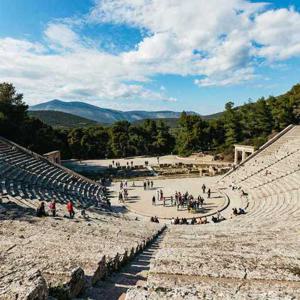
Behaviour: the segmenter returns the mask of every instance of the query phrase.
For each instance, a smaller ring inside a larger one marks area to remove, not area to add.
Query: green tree
[[[0,135],[18,142],[22,142],[22,125],[24,120],[27,116],[27,111],[28,107],[23,101],[23,95],[16,92],[15,88],[12,84],[4,82],[0,84]]]
[[[234,103],[232,102],[227,102],[225,106],[225,111],[222,116],[224,124],[225,132],[225,142],[226,146],[231,146],[236,143],[242,140],[242,131],[240,119],[240,115],[238,110],[234,108]]]

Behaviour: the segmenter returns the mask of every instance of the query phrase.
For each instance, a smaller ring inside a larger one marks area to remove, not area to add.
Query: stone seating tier
[[[60,166],[52,163],[43,157],[29,151],[7,140],[0,138],[0,194],[4,195],[8,194],[14,197],[20,197],[24,199],[35,199],[48,201],[55,198],[58,201],[65,202],[72,199],[76,204],[78,202],[85,205],[97,205],[106,206],[105,198],[102,186]]]
[[[299,237],[300,219],[300,171],[299,167],[300,126],[295,126],[269,146],[222,179],[222,192],[229,195],[231,199],[236,198],[241,198],[240,202],[245,204],[246,214],[234,217],[220,223],[194,226],[188,225],[171,226],[168,230],[162,243],[150,267],[149,275],[146,286],[132,288],[127,292],[126,300],[141,299],[268,299],[300,299],[300,241]],[[242,197],[242,190],[247,193]],[[237,188],[232,190],[232,184]]]

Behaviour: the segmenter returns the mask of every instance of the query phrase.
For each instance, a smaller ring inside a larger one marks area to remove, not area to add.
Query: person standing
[[[69,214],[70,219],[71,219],[73,218],[75,214],[74,210],[73,203],[70,199],[67,204],[67,210]]]
[[[206,187],[204,183],[202,186],[202,190],[204,194],[205,193]]]
[[[152,198],[152,205],[156,205],[156,200],[154,195]]]
[[[52,200],[49,205],[49,208],[51,212],[53,217],[57,216],[56,215],[56,204],[55,200]]]
[[[212,197],[211,196],[211,189],[209,188],[207,192],[208,198]]]
[[[160,191],[158,189],[156,193],[157,193],[157,201],[161,200],[160,199]]]
[[[36,214],[37,217],[42,217],[47,216],[45,209],[45,203],[42,201],[37,209]]]

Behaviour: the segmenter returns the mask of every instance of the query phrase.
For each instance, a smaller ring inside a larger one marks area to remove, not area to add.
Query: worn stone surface
[[[0,289],[0,299],[13,299],[36,300],[48,300],[48,287],[46,281],[39,270],[31,269],[33,270],[28,270],[28,268],[25,268],[26,271],[16,270],[15,274],[13,279],[11,276],[14,274],[9,274],[11,279],[6,280],[6,283],[9,284],[9,289],[1,284]]]
[[[300,299],[300,189],[299,185],[300,179],[299,159],[300,155],[300,126],[296,126],[289,132],[230,174],[221,179],[220,185],[233,203],[245,204],[240,206],[245,208],[246,214],[233,217],[230,212],[226,214],[227,220],[221,223],[196,226],[171,226],[166,235],[151,265],[146,287],[136,287],[128,290],[126,300],[141,299],[262,299]]]
[[[132,247],[136,247],[149,237],[155,235],[162,226],[153,223],[131,220],[120,215],[112,215],[104,213],[98,213],[88,212],[89,220],[80,219],[77,213],[75,219],[70,219],[62,217],[56,217],[37,218],[29,214],[21,216],[10,211],[14,218],[9,218],[4,214],[0,223],[0,299],[4,299],[13,290],[13,295],[18,294],[19,287],[18,282],[23,282],[28,271],[35,268],[40,270],[51,289],[71,281],[72,275],[72,270],[81,267],[89,278],[93,277],[104,255],[109,258],[113,258],[118,253],[124,253]],[[58,215],[62,216],[65,208],[58,205]],[[24,284],[24,290],[28,290]]]

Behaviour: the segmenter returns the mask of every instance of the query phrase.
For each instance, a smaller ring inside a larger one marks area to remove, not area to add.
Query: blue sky
[[[293,85],[299,82],[300,52],[300,1],[272,1],[266,2],[238,0],[213,0],[208,2],[203,0],[180,1],[180,0],[151,1],[117,0],[0,0],[0,81],[13,82],[29,104],[34,104],[56,98],[60,99],[85,101],[99,106],[125,110],[138,109],[154,110],[167,109],[180,111],[191,110],[206,114],[222,110],[226,101],[230,100],[237,104],[256,99],[262,96],[277,95],[286,91]]]

